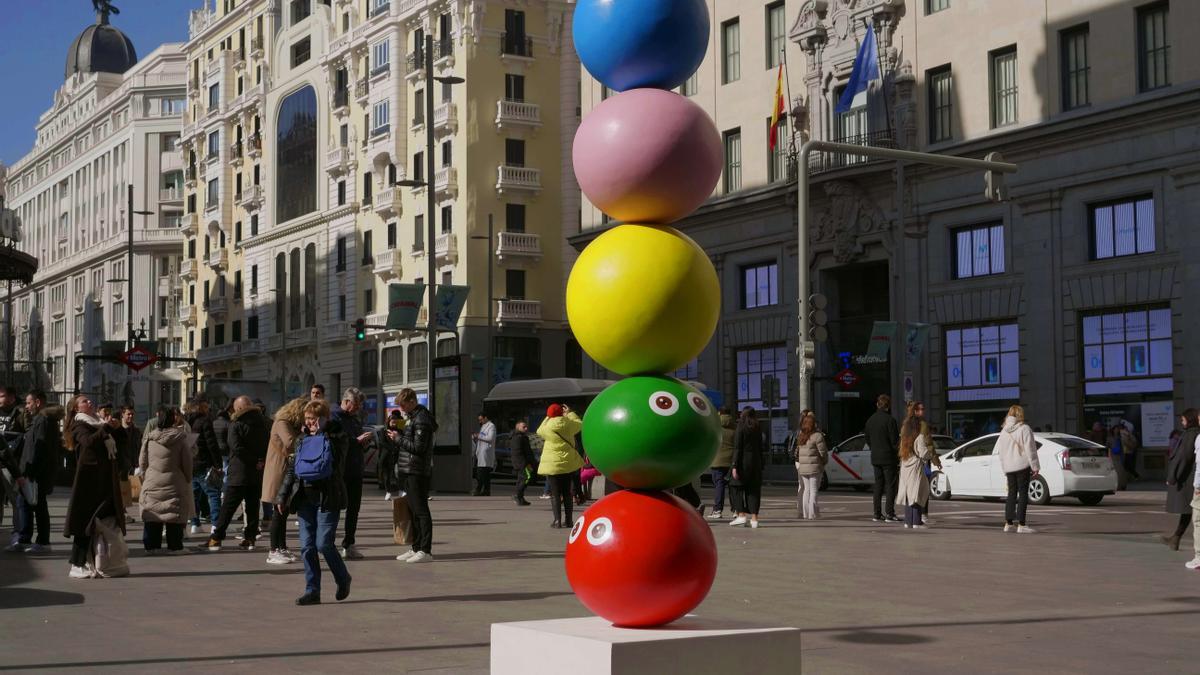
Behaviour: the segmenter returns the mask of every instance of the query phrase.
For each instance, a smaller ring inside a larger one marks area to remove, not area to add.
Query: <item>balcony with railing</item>
[[[207,264],[211,267],[218,271],[222,271],[226,269],[228,265],[228,250],[224,248],[220,248],[211,251],[207,258]]]
[[[383,218],[387,218],[400,215],[402,212],[402,200],[403,192],[401,188],[397,186],[388,186],[380,189],[374,196],[372,209]]]
[[[333,108],[335,113],[348,106],[349,98],[349,93],[348,88],[340,88],[335,90],[333,98]]]
[[[188,166],[185,170],[185,189],[193,189],[196,187],[198,171],[195,164]]]
[[[194,304],[189,304],[181,303],[179,306],[178,318],[180,323],[186,325],[194,325],[197,321],[197,310]]]
[[[339,342],[349,340],[352,330],[350,324],[344,321],[335,321],[321,327],[320,333],[322,342]]]
[[[498,233],[497,247],[495,253],[497,261],[502,265],[519,266],[537,262],[542,258],[542,252],[540,241],[540,235],[531,233],[502,231]]]
[[[197,360],[201,363],[209,363],[223,361],[233,359],[239,357],[242,352],[243,343],[237,342],[231,342],[220,345],[198,349],[196,355]]]
[[[174,230],[178,231],[182,229],[183,219],[183,214],[175,213],[165,212],[159,216],[159,228],[165,230]]]
[[[407,69],[405,76],[409,81],[414,81],[424,76],[425,58],[425,54],[423,49],[417,49],[407,55],[406,60]]]
[[[263,190],[261,185],[251,185],[244,188],[243,192],[239,201],[242,207],[248,211],[253,211],[259,209],[262,205],[264,198]]]
[[[402,273],[402,258],[399,249],[388,249],[374,255],[372,270],[374,274],[378,275],[382,280],[387,281],[393,279],[398,279]]]
[[[541,301],[531,300],[501,299],[497,301],[496,323],[501,326],[507,324],[523,324],[538,323],[542,321]]]
[[[241,166],[243,162],[243,156],[244,142],[239,140],[230,145],[230,162],[235,168]]]
[[[452,233],[438,235],[435,245],[435,259],[438,264],[455,264],[458,258],[457,241],[456,234]]]
[[[264,349],[264,339],[249,339],[244,341],[241,343],[241,354],[244,356],[257,356],[261,354]]]
[[[183,199],[183,190],[175,187],[165,188],[159,190],[159,203],[182,203]]]
[[[356,83],[355,88],[355,97],[360,103],[368,97],[370,90],[369,80],[363,79]]]
[[[211,316],[218,317],[222,317],[226,315],[228,311],[229,305],[227,298],[220,296],[213,296],[204,302],[204,310]]]
[[[384,2],[371,8],[369,12],[369,17],[372,18],[388,14],[390,9],[390,2]]]
[[[444,102],[435,107],[434,112],[434,123],[435,133],[440,136],[456,133],[458,128],[457,105],[451,102]]]
[[[434,53],[435,65],[439,67],[453,67],[454,63],[454,46],[453,39],[447,38],[443,38],[434,41]]]
[[[305,346],[315,345],[317,338],[317,327],[307,327],[287,332],[287,345],[288,349]]]
[[[181,233],[186,236],[195,236],[198,231],[199,216],[195,213],[189,213],[182,216],[180,225]]]
[[[261,156],[262,146],[262,139],[261,132],[255,132],[250,135],[247,141],[248,153],[252,159],[257,159]]]
[[[826,152],[818,151],[810,154],[808,164],[809,174],[814,175],[844,169],[859,167],[869,164],[893,161],[860,156],[848,155],[838,152]],[[847,136],[833,139],[837,142],[871,147],[886,148],[896,148],[894,133],[890,131],[880,131]]]
[[[195,281],[198,275],[198,265],[196,259],[185,259],[181,262],[179,270],[180,278],[184,281]]]
[[[496,188],[501,194],[514,192],[523,193],[538,193],[542,189],[540,169],[519,166],[502,165],[498,166],[498,177]]]
[[[182,157],[181,153],[176,149],[170,149],[160,153],[160,160],[159,171],[164,174],[182,170],[183,166]]]
[[[263,37],[260,35],[251,39],[251,43],[250,54],[251,58],[260,58],[263,56],[264,46],[264,42]]]
[[[533,59],[532,39],[523,33],[510,33],[506,32],[501,34],[501,47],[500,52],[502,57],[517,57],[529,59]]]
[[[339,175],[348,171],[351,160],[351,154],[348,147],[334,147],[327,152],[326,171],[332,175]]]
[[[498,130],[538,128],[542,125],[540,114],[540,105],[523,101],[518,101],[506,99],[502,99],[497,102],[497,109],[495,124]]]

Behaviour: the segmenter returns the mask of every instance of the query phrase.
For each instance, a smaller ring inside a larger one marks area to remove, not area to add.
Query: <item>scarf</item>
[[[74,421],[84,423],[94,427],[102,427],[104,424],[100,419],[82,412],[77,412]],[[110,435],[106,435],[104,441],[109,460],[115,460],[117,455],[117,450],[115,442]]]

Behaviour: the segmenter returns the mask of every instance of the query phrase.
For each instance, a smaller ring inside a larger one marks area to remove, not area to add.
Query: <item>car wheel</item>
[[[1041,476],[1036,476],[1031,479],[1028,488],[1028,499],[1030,503],[1041,506],[1048,505],[1051,500],[1047,483]]]
[[[1084,506],[1095,506],[1101,503],[1104,495],[1100,493],[1090,493],[1077,496],[1079,500]]]
[[[853,488],[856,492],[866,492],[872,489],[872,485],[854,485]]]
[[[943,473],[939,472],[935,472],[930,481],[930,488],[931,494],[934,498],[945,501],[951,499],[951,493],[949,487],[948,481]]]
[[[829,479],[827,473],[823,473],[821,479],[819,486],[819,491],[824,491],[828,490],[829,486]]]

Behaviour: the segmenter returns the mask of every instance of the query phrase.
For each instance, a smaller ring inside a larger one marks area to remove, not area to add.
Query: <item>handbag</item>
[[[219,490],[223,487],[224,479],[224,473],[222,469],[214,466],[207,471],[204,478],[205,483],[210,489]]]

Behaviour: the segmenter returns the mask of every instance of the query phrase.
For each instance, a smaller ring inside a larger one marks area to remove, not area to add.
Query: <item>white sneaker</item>
[[[714,511],[709,514],[708,519],[714,520],[718,520],[723,519],[723,513],[720,511]]]
[[[195,524],[190,526],[190,534],[194,535],[199,534],[201,533],[200,527],[202,526]]]
[[[1016,531],[1016,526],[1015,526],[1011,524],[1005,524],[1004,527],[1004,532],[1009,533],[1007,532],[1012,532]]]
[[[928,526],[923,524],[918,524],[920,525],[914,525],[913,524],[912,529],[928,529]]]
[[[544,500],[548,500],[552,497],[550,495],[546,495],[544,494],[540,496],[539,499]]]
[[[1017,526],[1017,532],[1023,534],[1035,533],[1038,531],[1033,528],[1023,525]]]
[[[1185,568],[1193,570],[1200,570],[1200,556],[1197,556],[1196,558],[1186,563],[1185,564]]]
[[[44,545],[34,543],[25,550],[26,555],[41,555],[53,553],[51,545]]]
[[[748,519],[743,516],[738,516],[729,522],[729,526],[744,526],[748,525]]]
[[[7,552],[16,553],[21,553],[27,551],[25,550],[31,546],[28,544],[20,543],[19,541],[15,541],[3,549]]]
[[[278,550],[271,550],[266,559],[266,564],[279,565],[288,564],[292,560],[284,555]]]
[[[292,563],[296,562],[299,558],[296,554],[285,548],[286,549],[279,549],[278,552],[281,555],[287,558],[287,562]]]
[[[424,563],[433,561],[433,556],[430,554],[422,551],[418,551],[404,562],[409,563]]]
[[[396,556],[396,561],[406,562],[417,554],[417,551],[410,550]]]
[[[933,520],[927,517],[923,517],[922,520],[922,524],[928,526],[933,524]]]
[[[342,557],[348,560],[362,560],[364,557],[355,546],[351,545],[351,546],[342,548],[341,553]]]
[[[750,523],[750,527],[753,529],[758,529],[759,527],[759,521],[757,520],[751,520]]]
[[[87,579],[92,577],[92,571],[86,567],[76,566],[72,565],[69,574],[69,578],[76,579]]]

